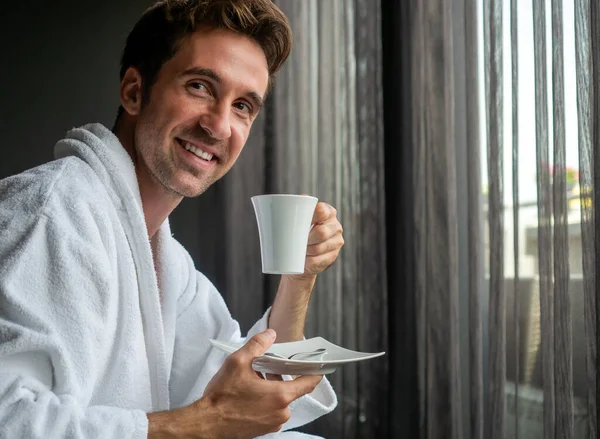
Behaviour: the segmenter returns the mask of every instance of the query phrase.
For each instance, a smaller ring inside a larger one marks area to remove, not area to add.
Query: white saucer
[[[321,375],[333,373],[339,367],[345,364],[366,360],[382,356],[386,352],[372,353],[359,352],[346,349],[336,345],[321,337],[313,338],[294,342],[280,343],[273,344],[267,352],[281,355],[286,358],[273,357],[264,355],[256,358],[253,362],[253,369],[259,372],[283,375]],[[210,343],[215,347],[230,354],[242,347],[244,343],[239,343],[209,339]],[[326,353],[313,359],[286,359],[291,355],[302,352],[308,352],[326,348]]]

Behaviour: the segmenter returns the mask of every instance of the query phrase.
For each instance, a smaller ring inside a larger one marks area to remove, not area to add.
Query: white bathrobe
[[[133,163],[115,136],[102,125],[94,124],[70,131],[55,147],[57,160],[0,181],[0,438],[147,438],[147,413],[181,407],[200,399],[207,383],[220,367],[226,355],[209,346],[208,338],[242,341],[238,324],[231,316],[221,296],[205,276],[195,270],[191,257],[172,236],[167,221],[160,227],[153,250],[148,239]],[[338,402],[327,380],[323,379],[314,392],[295,401],[291,407],[292,417],[284,428],[289,429],[305,424],[333,410]],[[248,333],[248,337],[266,329],[268,312]],[[278,437],[300,437],[299,433],[285,432]]]

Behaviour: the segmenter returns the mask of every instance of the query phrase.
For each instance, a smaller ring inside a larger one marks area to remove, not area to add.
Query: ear
[[[127,68],[127,70],[121,82],[120,91],[120,96],[121,104],[127,113],[134,116],[138,115],[140,113],[142,106],[142,79],[138,70],[133,67]]]

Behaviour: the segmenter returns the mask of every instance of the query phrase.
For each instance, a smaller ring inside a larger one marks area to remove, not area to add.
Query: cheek
[[[173,127],[191,121],[197,115],[198,109],[185,99],[178,95],[173,93],[165,93],[161,94],[157,93],[152,95],[152,98],[146,109],[146,122],[153,126],[152,131],[157,132],[168,131]]]
[[[164,109],[160,109],[151,104],[144,108],[144,109],[140,115],[138,121],[137,128],[145,137],[156,138],[163,129],[166,121]]]
[[[231,154],[233,159],[237,159],[245,145],[249,135],[249,127],[239,127],[235,129],[232,129],[231,144],[230,142],[231,148]]]

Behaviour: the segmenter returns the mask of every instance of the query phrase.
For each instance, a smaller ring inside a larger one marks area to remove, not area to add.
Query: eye
[[[241,101],[233,104],[235,108],[247,113],[252,113],[252,108],[248,103]]]
[[[189,87],[195,92],[207,92],[209,91],[207,86],[202,82],[195,81],[188,84]]]

